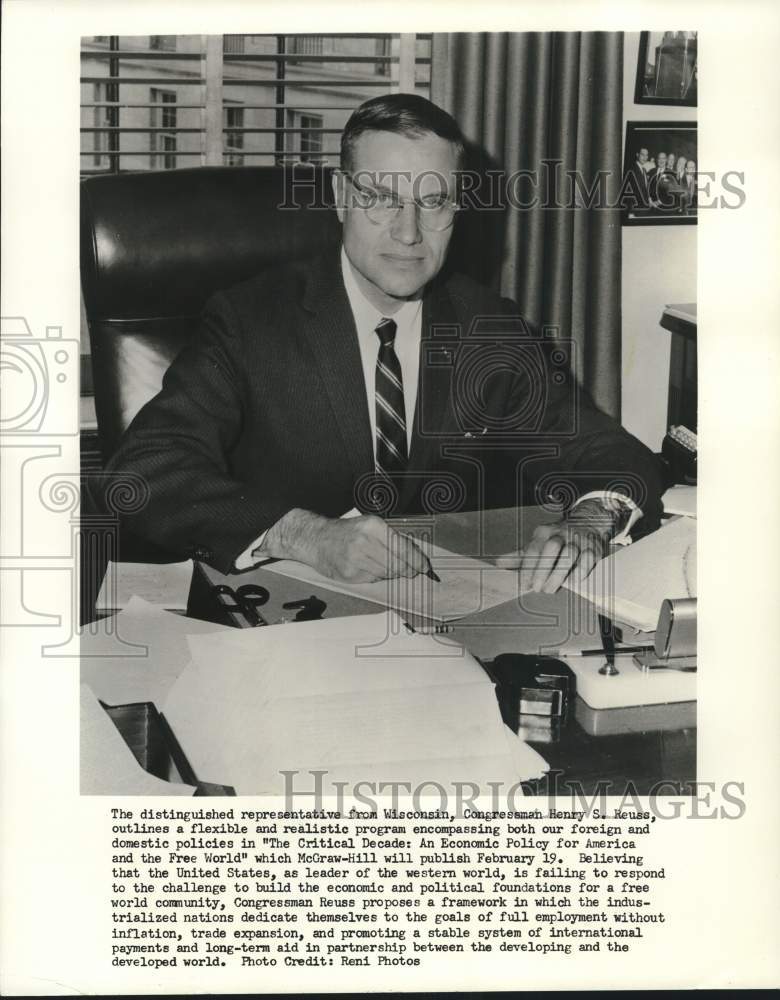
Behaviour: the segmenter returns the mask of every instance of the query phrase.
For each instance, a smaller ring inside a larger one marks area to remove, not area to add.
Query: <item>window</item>
[[[240,106],[228,106],[224,108],[225,126],[225,152],[224,165],[229,166],[244,166],[244,158],[242,154],[244,147],[244,132],[232,132],[227,130],[244,128],[244,108]]]
[[[410,34],[290,35],[228,35],[96,36],[106,40],[96,45],[93,35],[84,39],[81,56],[82,141],[81,164],[82,174],[226,164],[236,166],[273,165],[292,161],[339,164],[339,136],[351,112],[364,100],[388,92],[415,92],[427,97],[430,90],[431,36]],[[213,72],[214,62],[221,63],[221,72]]]
[[[322,116],[301,114],[300,118],[301,130],[300,136],[301,162],[319,163],[322,159],[321,155],[323,146],[322,135],[321,131],[313,131],[322,129],[323,121]]]
[[[388,76],[389,72],[389,63],[385,60],[391,56],[392,39],[389,37],[383,37],[375,39],[375,54],[382,59],[376,63],[374,67],[374,73],[378,76]]]
[[[322,55],[324,50],[323,44],[324,40],[324,36],[297,35],[290,36],[290,52],[298,55],[313,56]]]
[[[176,92],[152,88],[150,95],[151,103],[161,105],[150,109],[150,129],[168,129],[172,131],[150,131],[150,164],[153,169],[175,169],[177,164],[177,138],[176,131],[177,121]]]
[[[93,164],[95,168],[104,168],[108,166],[108,157],[104,155],[108,151],[110,133],[103,130],[112,124],[108,108],[104,106],[107,99],[107,88],[105,84],[95,83],[93,87],[93,99],[94,103],[92,119],[94,128],[93,137]]]
[[[175,52],[177,49],[177,36],[173,35],[159,35],[155,36],[150,36],[150,42],[149,46],[152,51],[162,51]]]
[[[286,135],[287,141],[286,149],[288,153],[288,161],[317,164],[323,162],[323,137],[322,133],[323,123],[322,116],[303,113],[293,110],[287,110],[287,123],[288,131]]]
[[[245,35],[228,34],[223,36],[223,50],[224,54],[235,55],[245,54]]]

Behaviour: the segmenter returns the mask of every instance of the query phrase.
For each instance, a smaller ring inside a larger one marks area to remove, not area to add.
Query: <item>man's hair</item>
[[[465,154],[465,140],[457,123],[447,112],[421,96],[410,94],[391,94],[370,99],[358,107],[349,118],[341,138],[341,169],[351,170],[354,145],[358,138],[366,132],[377,131],[391,132],[413,138],[420,138],[427,134],[433,134],[453,143],[458,167],[462,166]]]

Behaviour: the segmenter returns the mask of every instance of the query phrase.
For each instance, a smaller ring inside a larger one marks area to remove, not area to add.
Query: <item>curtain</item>
[[[456,257],[477,259],[478,276],[518,303],[524,316],[537,325],[554,327],[558,336],[575,341],[575,371],[580,383],[602,410],[620,419],[620,350],[621,218],[617,203],[621,180],[623,41],[622,33],[458,33],[433,35],[431,91],[433,101],[454,115],[470,144],[471,165],[483,172],[500,170],[507,176],[517,175],[516,196],[502,212],[465,211],[454,249]],[[591,204],[567,179],[575,170],[589,189],[603,170],[602,204]],[[552,176],[561,181],[557,202],[564,207],[545,207],[545,192]],[[539,178],[534,203],[533,171]]]

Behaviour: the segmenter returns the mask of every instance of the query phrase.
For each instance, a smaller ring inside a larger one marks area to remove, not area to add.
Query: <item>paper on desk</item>
[[[664,512],[669,515],[681,515],[696,518],[697,504],[697,490],[696,486],[677,485],[670,488],[663,494],[662,501]]]
[[[473,657],[460,645],[447,637],[410,634],[394,611],[374,615],[362,615],[272,626],[260,629],[231,630],[226,634],[200,636],[190,642],[193,664],[187,669],[207,673],[218,667],[225,682],[239,684],[247,663],[252,664],[254,685],[274,697],[294,697],[303,692],[310,696],[322,696],[356,690],[378,692],[399,686],[416,687],[434,684],[491,684],[489,677]],[[282,670],[280,665],[289,663],[290,668]]]
[[[100,704],[91,689],[82,683],[80,693],[80,793],[86,795],[193,795],[195,788],[184,784],[168,782],[149,774],[141,767],[114,724]]]
[[[518,598],[518,574],[470,557],[459,555],[417,539],[414,540],[429,558],[433,569],[441,579],[438,583],[421,574],[411,579],[399,578],[371,583],[350,584],[324,577],[315,570],[299,562],[284,560],[265,566],[265,569],[341,593],[352,595],[397,610],[440,621],[454,620]]]
[[[433,636],[406,635],[396,614],[385,614],[274,626],[217,637],[205,637],[192,644],[193,659],[169,693],[164,713],[200,779],[233,784],[238,794],[280,794],[285,790],[281,771],[299,771],[311,781],[309,770],[327,771],[326,781],[456,781],[520,780],[546,769],[537,754],[524,745],[521,774],[508,744],[491,681],[473,658],[458,646]]]
[[[193,567],[192,559],[181,562],[162,564],[151,564],[127,562],[109,562],[96,603],[96,610],[102,611],[126,608],[133,596],[139,596],[151,604],[173,610],[186,610]]]
[[[656,628],[661,605],[664,599],[696,597],[696,519],[682,517],[669,523],[633,544],[616,552],[597,564],[583,583],[567,582],[565,586],[589,600],[598,610],[641,631],[652,631]]]
[[[100,620],[82,628],[80,638],[81,654],[80,667],[81,681],[87,684],[101,700],[110,705],[123,704],[141,701],[152,701],[159,707],[171,686],[190,658],[186,635],[235,631],[227,627],[188,618],[165,611],[134,595],[125,609],[113,617]]]

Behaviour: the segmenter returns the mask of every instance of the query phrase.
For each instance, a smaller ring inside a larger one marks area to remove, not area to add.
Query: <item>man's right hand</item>
[[[312,567],[325,576],[350,583],[370,582],[397,577],[411,577],[429,570],[428,558],[409,537],[395,531],[379,517],[368,515],[344,519],[332,519],[301,509],[294,509],[285,514],[268,532],[262,545],[262,554],[269,557],[296,560]]]

